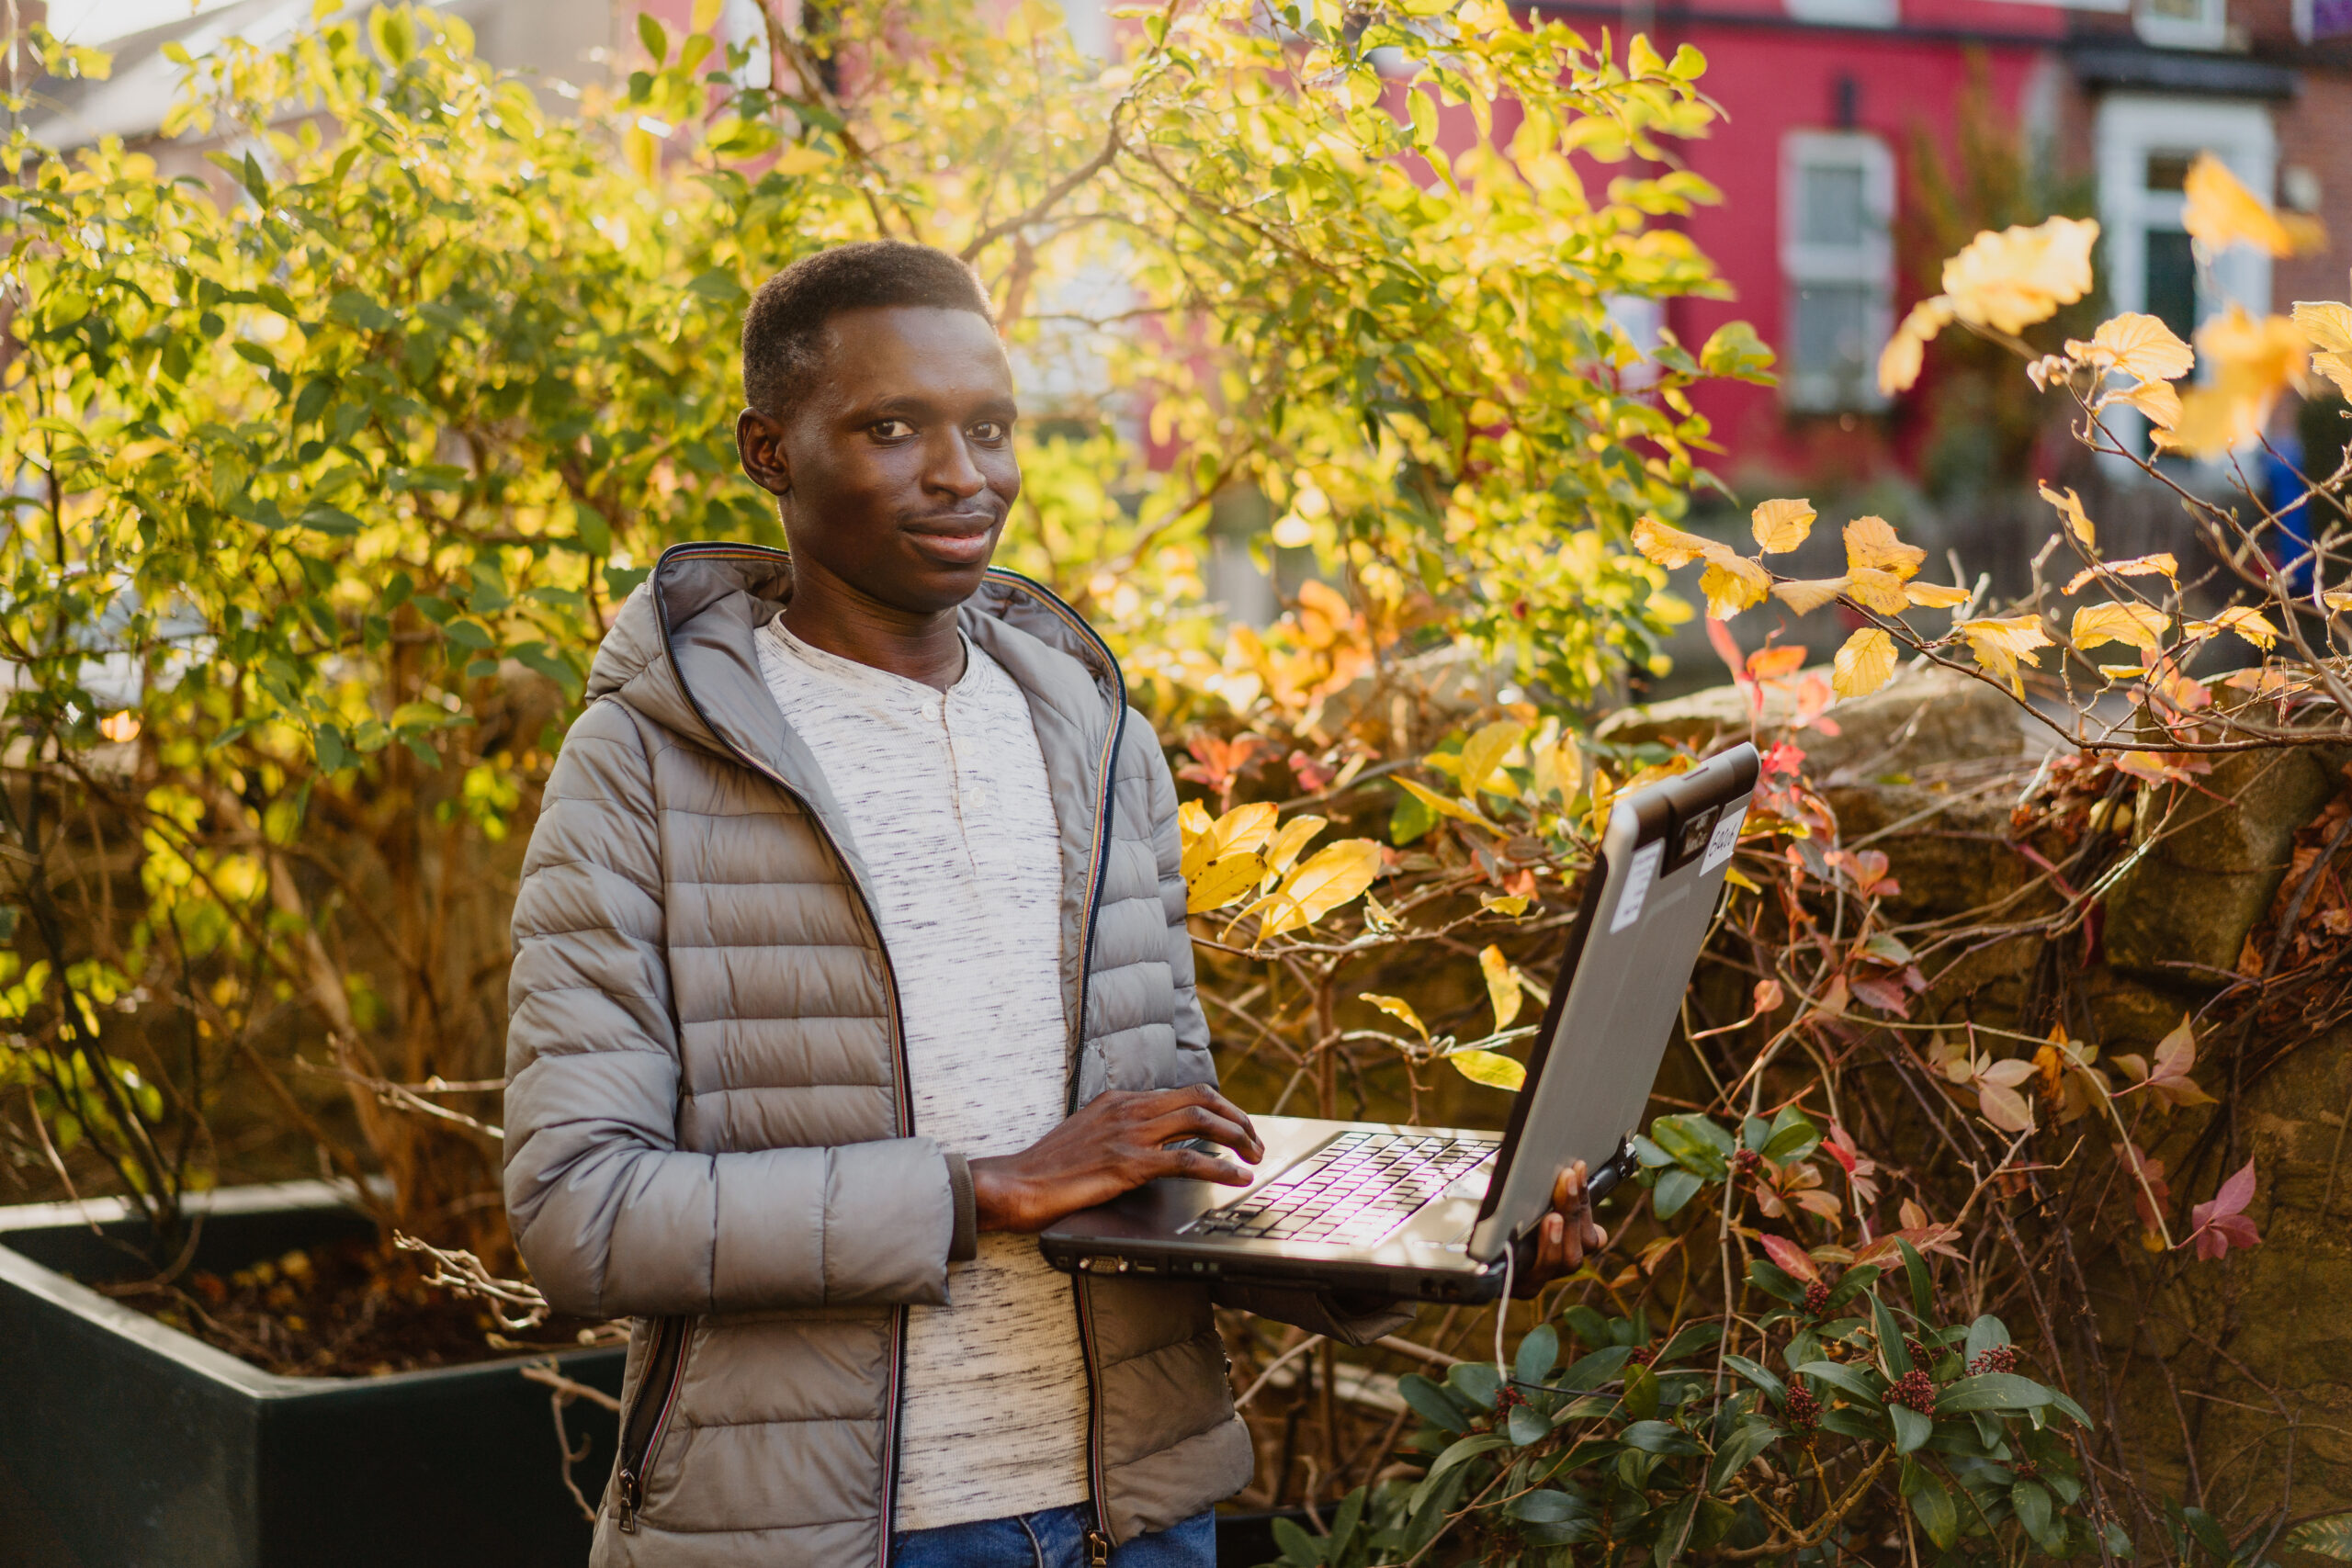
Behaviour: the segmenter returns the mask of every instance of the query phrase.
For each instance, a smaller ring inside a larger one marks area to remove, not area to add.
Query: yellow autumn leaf
[[[2160,575],[2177,581],[2177,562],[2170,552],[2159,552],[2148,555],[2097,564],[2076,573],[2061,591],[2070,596],[2102,574],[2123,577]]]
[[[2193,636],[2206,637],[2221,631],[2229,631],[2252,645],[2267,650],[2277,642],[2280,635],[2278,628],[2259,610],[2251,606],[2238,605],[2225,609],[2209,621],[2187,621],[2183,628]]]
[[[1213,863],[1236,852],[1253,852],[1262,847],[1274,829],[1279,809],[1268,802],[1236,807],[1198,834],[1185,850],[1182,871],[1189,884]]]
[[[1554,745],[1538,749],[1534,762],[1533,786],[1538,795],[1555,794],[1564,801],[1573,798],[1581,785],[1582,773],[1581,752],[1573,732],[1564,730]]]
[[[1634,524],[1631,542],[1646,559],[1670,570],[1687,566],[1708,553],[1711,547],[1721,547],[1716,542],[1671,526],[1654,517],[1645,516]]]
[[[2111,402],[2120,402],[2135,408],[2156,427],[2168,430],[2179,424],[2182,414],[2182,398],[2178,389],[2166,381],[2145,381],[2110,394],[2101,400],[2100,407]]]
[[[1995,676],[2008,682],[2014,694],[2023,697],[2022,681],[2018,669],[2018,661],[2039,668],[2035,649],[2052,645],[2038,616],[2029,615],[2010,617],[1981,617],[1960,622],[1955,629],[1966,639],[1978,664]]]
[[[639,178],[650,184],[654,178],[660,156],[660,145],[654,137],[640,126],[633,126],[623,135],[623,148],[626,161]]]
[[[1900,615],[1909,604],[1904,581],[1894,572],[1874,568],[1860,568],[1849,573],[1847,592],[1855,601],[1883,615]]]
[[[1771,592],[1772,575],[1759,563],[1719,547],[1709,554],[1707,570],[1702,574],[1700,587],[1708,601],[1707,614],[1714,619],[1727,621],[1745,609],[1761,602]]]
[[[2100,228],[2094,220],[2055,218],[2037,226],[2013,226],[1997,233],[1985,231],[1944,264],[1940,284],[1952,313],[1959,319],[2011,333],[2049,318],[2062,306],[2080,300],[2092,285],[2091,251]]]
[[[1773,594],[1797,615],[1804,615],[1832,601],[1847,590],[1849,579],[1841,577],[1823,580],[1792,580],[1780,582],[1773,588]]]
[[[2278,215],[2245,187],[2218,157],[2207,151],[2195,159],[2185,179],[2182,225],[2193,238],[2216,252],[2243,242],[2279,258],[2324,245],[2324,231],[2314,220],[2298,214]]]
[[[2314,347],[2334,352],[2352,351],[2352,308],[2343,303],[2324,301],[2298,301],[2293,304],[2290,319]]]
[[[2183,414],[2174,429],[2157,434],[2159,445],[2199,457],[2216,457],[2256,437],[2267,424],[2278,397],[2290,389],[2306,386],[2311,345],[2301,331],[2286,317],[2269,316],[2257,320],[2233,302],[2225,312],[2210,319],[2197,333],[2198,348],[2215,371],[2211,384],[2195,388],[2183,397]]]
[[[2322,351],[2312,357],[2312,368],[2329,378],[2347,397],[2352,397],[2352,308],[2341,303],[2323,301],[2296,301],[2290,319],[2313,346]]]
[[[2352,589],[2326,591],[2322,596],[2322,603],[2330,610],[2340,613],[2352,613]]]
[[[1893,676],[1896,660],[1896,648],[1888,633],[1874,626],[1855,632],[1834,655],[1832,685],[1838,697],[1850,699],[1867,695],[1883,687]]]
[[[2170,627],[2170,618],[2149,605],[2124,603],[2109,603],[2080,607],[2074,616],[2069,637],[2078,650],[2115,642],[2139,648],[2153,658],[2160,649],[2162,635]]]
[[[1204,805],[1198,799],[1183,802],[1180,807],[1179,816],[1180,836],[1182,845],[1187,848],[1198,838],[1211,829],[1214,822]]]
[[[1187,909],[1189,913],[1203,913],[1227,906],[1257,889],[1268,872],[1263,860],[1253,852],[1240,852],[1217,859],[1188,883]]]
[[[2158,317],[2138,312],[2125,312],[2100,324],[2090,341],[2067,340],[2067,355],[2103,372],[2125,376],[2136,381],[2169,381],[2184,375],[2194,366],[2193,351]]]
[[[1404,1022],[1425,1041],[1429,1038],[1429,1031],[1414,1009],[1403,999],[1393,996],[1367,992],[1359,994],[1359,999],[1371,1004],[1381,1011]]]
[[[1469,806],[1439,795],[1411,780],[1398,776],[1393,781],[1436,814],[1494,831],[1501,831],[1491,821]]]
[[[1924,347],[1954,318],[1950,299],[1938,296],[1917,301],[1908,312],[1882,352],[1877,369],[1880,389],[1890,396],[1909,389],[1916,382],[1924,364]]]
[[[1967,603],[1971,596],[1970,591],[1962,588],[1915,581],[1905,586],[1908,600],[1913,606],[1934,608],[1952,608]]]
[[[1481,893],[1480,897],[1481,908],[1488,912],[1500,914],[1511,919],[1518,919],[1525,914],[1532,901],[1524,895],[1510,895],[1500,896]]]
[[[1494,1052],[1479,1050],[1464,1050],[1451,1053],[1446,1058],[1462,1075],[1475,1082],[1512,1092],[1520,1090],[1525,1083],[1525,1067],[1516,1060]]]
[[[1905,581],[1916,575],[1926,556],[1924,549],[1903,543],[1884,519],[1871,514],[1856,518],[1845,525],[1843,536],[1849,572],[1870,568],[1890,571],[1898,578]]]
[[[1802,499],[1772,499],[1756,507],[1751,515],[1752,534],[1758,544],[1766,553],[1784,553],[1794,549],[1804,541],[1817,514],[1808,501]]]
[[[1494,1033],[1508,1029],[1520,1011],[1522,998],[1516,972],[1497,945],[1488,944],[1479,954],[1479,962],[1495,1017]]]
[[[2041,497],[2056,508],[2066,528],[2086,549],[2096,548],[2095,526],[2086,513],[2076,491],[2070,487],[2062,494],[2044,482],[2039,486]]]
[[[1328,819],[1320,816],[1306,815],[1293,819],[1283,827],[1263,854],[1269,874],[1278,874],[1287,872],[1306,845],[1328,825]]]
[[[1273,936],[1312,925],[1326,915],[1365,892],[1381,869],[1380,847],[1369,839],[1352,839],[1329,845],[1290,874],[1278,890],[1262,897],[1244,912],[1244,916],[1262,913],[1261,936]]]
[[[1458,777],[1464,799],[1475,802],[1478,792],[1488,784],[1504,758],[1518,746],[1526,734],[1525,726],[1509,721],[1500,721],[1483,727],[1465,740],[1460,754]]]

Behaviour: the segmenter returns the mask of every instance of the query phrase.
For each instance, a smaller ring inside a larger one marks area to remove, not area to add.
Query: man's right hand
[[[1223,1145],[1247,1165],[1263,1158],[1264,1148],[1247,1115],[1211,1087],[1204,1085],[1176,1089],[1144,1091],[1105,1090],[1021,1154],[969,1160],[979,1231],[1038,1232],[1070,1213],[1108,1201],[1159,1177],[1174,1176],[1242,1187],[1254,1178],[1232,1163],[1194,1148],[1168,1146],[1200,1138]]]

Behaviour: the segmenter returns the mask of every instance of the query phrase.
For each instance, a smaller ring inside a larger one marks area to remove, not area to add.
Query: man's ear
[[[781,423],[749,406],[739,414],[736,434],[741,466],[747,476],[763,488],[780,497],[788,495],[792,487],[788,461],[785,449],[785,432]]]

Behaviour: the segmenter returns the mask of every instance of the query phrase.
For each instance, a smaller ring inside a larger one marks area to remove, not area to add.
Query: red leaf
[[[1818,1270],[1809,1255],[1794,1243],[1780,1236],[1766,1235],[1760,1237],[1761,1244],[1775,1264],[1794,1278],[1809,1282],[1820,1279]]]
[[[2259,1245],[2261,1238],[2253,1222],[2242,1213],[2257,1190],[2255,1163],[2252,1159],[2224,1181],[2212,1201],[2194,1206],[2191,1214],[2193,1229],[2189,1239],[2198,1257],[2208,1261],[2222,1258],[2233,1247],[2244,1249]]]
[[[2241,1214],[2256,1192],[2256,1162],[2250,1157],[2245,1166],[2224,1181],[2211,1204],[2199,1206],[2200,1211],[2210,1211],[2211,1218]],[[2200,1213],[2199,1223],[2206,1216]]]

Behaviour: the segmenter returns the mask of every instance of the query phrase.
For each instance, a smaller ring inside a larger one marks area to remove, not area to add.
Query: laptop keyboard
[[[1182,1232],[1187,1235],[1296,1241],[1326,1245],[1360,1246],[1375,1243],[1497,1151],[1498,1138],[1453,1138],[1360,1131],[1341,1134],[1240,1201],[1201,1216]]]

